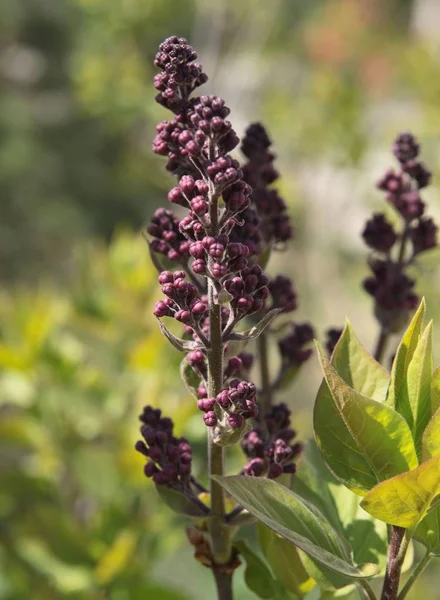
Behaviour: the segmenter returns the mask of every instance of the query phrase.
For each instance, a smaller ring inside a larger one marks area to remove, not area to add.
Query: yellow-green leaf
[[[390,380],[390,375],[369,353],[360,342],[356,335],[350,322],[348,320],[342,334],[336,345],[332,357],[331,363],[334,369],[345,382],[356,391],[365,396],[380,402],[385,400]]]
[[[318,393],[314,413],[314,426],[317,443],[329,468],[347,487],[357,494],[362,495],[371,489],[379,482],[416,467],[418,463],[416,452],[410,430],[404,419],[390,407],[362,395],[349,386],[339,375],[328,361],[323,350],[318,347],[325,379]]]
[[[426,515],[437,499],[440,493],[440,455],[425,462],[417,468],[392,478],[379,484],[364,497],[361,503],[362,508],[376,518],[390,524],[414,530]]]
[[[414,354],[420,336],[424,318],[426,305],[423,298],[420,305],[402,338],[394,359],[391,374],[391,381],[387,397],[387,404],[394,408],[400,412],[400,407],[407,402],[406,398],[407,392],[406,384],[408,368]]]
[[[440,365],[434,372],[432,376],[431,387],[431,413],[434,414],[440,407]]]
[[[408,367],[407,380],[407,393],[402,396],[400,405],[396,407],[405,418],[410,426],[415,441],[416,449],[419,450],[420,446],[421,437],[426,426],[431,416],[431,392],[432,362],[432,320],[428,325],[420,338],[419,342],[416,347],[413,357]]]
[[[423,433],[421,445],[422,447],[422,460],[425,461],[439,454],[440,454],[440,407],[432,417]]]

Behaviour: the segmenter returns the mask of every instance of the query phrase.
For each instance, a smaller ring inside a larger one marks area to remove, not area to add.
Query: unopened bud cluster
[[[409,133],[403,133],[398,136],[393,145],[393,153],[399,164],[399,170],[389,169],[379,181],[377,187],[384,192],[386,200],[394,207],[401,219],[401,228],[397,231],[382,213],[376,213],[367,223],[363,232],[364,241],[374,251],[368,262],[372,273],[363,283],[366,291],[374,298],[376,315],[383,327],[391,331],[400,329],[405,322],[407,313],[418,305],[419,297],[414,291],[415,280],[406,273],[407,267],[412,264],[419,254],[437,245],[437,227],[431,218],[425,216],[425,205],[421,196],[421,190],[430,184],[431,174],[422,162],[418,160],[420,147],[413,135]]]
[[[290,411],[285,404],[281,403],[273,406],[263,417],[258,419],[258,423],[253,430],[245,435],[241,444],[244,452],[249,460],[243,470],[244,475],[260,477],[265,474],[270,478],[274,479],[285,473],[294,473],[296,469],[294,459],[298,457],[302,450],[302,444],[291,442],[296,436],[296,432],[291,428]]]
[[[166,417],[162,417],[160,409],[155,409],[147,405],[138,419],[142,422],[141,431],[143,439],[136,443],[136,449],[148,459],[143,471],[147,477],[152,478],[156,485],[164,485],[183,490],[187,488],[191,473],[192,451],[191,446],[185,438],[176,438],[173,434],[173,421]]]

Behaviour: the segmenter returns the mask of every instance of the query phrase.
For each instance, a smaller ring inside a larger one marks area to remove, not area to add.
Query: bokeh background
[[[159,294],[140,231],[173,184],[162,159],[150,151],[155,124],[168,116],[154,101],[152,60],[161,39],[173,34],[186,36],[195,47],[210,79],[203,92],[223,96],[232,110],[231,120],[240,134],[251,120],[263,120],[274,140],[282,176],[280,188],[289,205],[297,234],[293,245],[270,264],[271,273],[282,271],[294,278],[301,302],[294,319],[312,321],[321,339],[328,326],[341,326],[348,314],[364,343],[371,348],[377,333],[370,300],[359,286],[367,271],[360,233],[369,212],[387,209],[374,183],[385,168],[393,164],[389,149],[395,134],[403,130],[413,130],[423,145],[423,158],[437,177],[425,194],[430,214],[440,220],[439,178],[440,120],[440,2],[435,0],[60,0],[0,0],[0,600],[199,600],[215,597],[208,571],[194,562],[182,530],[184,523],[161,504],[151,484],[142,476],[143,459],[134,452],[139,408],[147,402],[162,408],[175,419],[177,431],[191,438],[196,448],[195,470],[203,473],[205,432],[192,400],[183,390],[178,375],[179,356],[161,337],[150,311]],[[317,365],[311,360],[284,399],[294,411],[294,421],[303,439],[311,434],[311,408],[319,380]],[[427,298],[430,314],[439,317],[440,276],[432,257],[417,268],[418,288]],[[438,598],[439,578],[432,567],[410,597]],[[239,574],[236,585],[238,600],[251,600]]]

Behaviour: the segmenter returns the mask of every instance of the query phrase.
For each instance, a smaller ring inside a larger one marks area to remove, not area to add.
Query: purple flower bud
[[[397,235],[392,226],[385,218],[386,217],[382,214],[375,213],[371,219],[367,222],[362,235],[367,245],[380,252],[388,252],[393,246],[397,240]]]
[[[210,411],[206,412],[203,418],[205,425],[209,427],[214,427],[217,423],[217,419],[216,415],[214,411]]]
[[[236,413],[232,414],[228,417],[227,421],[229,425],[232,429],[236,429],[240,428],[243,424],[245,420],[245,418],[240,414],[234,414]]]
[[[265,468],[264,461],[260,458],[254,458],[249,461],[243,469],[244,475],[249,476],[253,476],[257,477],[261,476],[264,472]]]

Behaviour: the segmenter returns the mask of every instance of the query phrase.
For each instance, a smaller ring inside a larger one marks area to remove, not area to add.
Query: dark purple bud
[[[398,237],[391,224],[386,220],[384,215],[376,213],[366,224],[362,235],[367,245],[373,249],[382,252],[388,252],[393,246],[397,240]]]

